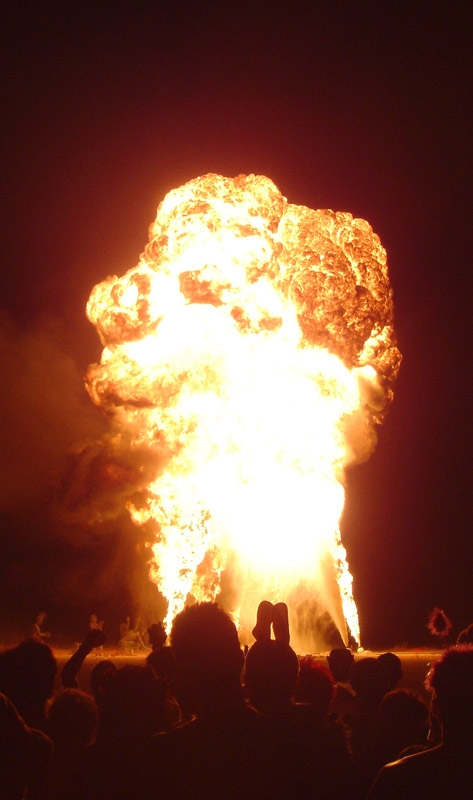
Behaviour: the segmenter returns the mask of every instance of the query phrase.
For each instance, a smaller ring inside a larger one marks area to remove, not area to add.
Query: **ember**
[[[338,528],[344,502],[344,469],[369,457],[376,444],[376,431],[392,398],[392,389],[401,361],[392,326],[393,308],[385,250],[367,222],[342,213],[290,205],[269,178],[252,175],[231,179],[209,173],[169,193],[160,205],[140,262],[122,277],[110,277],[93,289],[86,310],[104,345],[101,363],[89,367],[86,383],[93,402],[110,416],[116,450],[126,448],[143,458],[141,490],[126,501],[133,522],[150,527],[150,576],[168,602],[166,627],[188,601],[217,599],[236,617],[243,639],[253,627],[259,600],[284,601],[289,605],[293,646],[304,651],[323,649],[323,625],[330,619],[346,643],[349,635],[361,642],[349,568]]]

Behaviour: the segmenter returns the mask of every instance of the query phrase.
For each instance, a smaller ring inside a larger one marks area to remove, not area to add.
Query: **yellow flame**
[[[263,599],[288,601],[294,642],[301,649],[315,648],[317,636],[310,629],[312,601],[332,618],[346,643],[348,627],[356,642],[361,640],[350,574],[338,527],[344,503],[343,476],[346,465],[368,457],[376,441],[374,429],[391,398],[391,387],[401,362],[392,331],[392,302],[384,250],[367,222],[343,214],[288,205],[274,184],[263,176],[240,176],[233,180],[209,174],[167,194],[150,229],[150,242],[139,263],[122,278],[113,277],[94,288],[86,310],[105,347],[100,365],[90,366],[86,382],[92,399],[112,416],[118,431],[127,436],[130,448],[147,448],[155,464],[155,475],[138,503],[131,498],[126,506],[137,525],[153,521],[157,539],[150,543],[151,576],[168,602],[167,627],[186,602],[219,598],[234,614],[243,629],[252,629],[257,604]]]

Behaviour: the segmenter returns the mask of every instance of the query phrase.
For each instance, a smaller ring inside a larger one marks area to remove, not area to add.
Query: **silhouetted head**
[[[116,665],[111,660],[105,659],[98,662],[93,668],[90,675],[90,687],[93,695],[98,706],[100,706],[104,691],[107,683],[117,670]]]
[[[153,623],[148,629],[149,642],[152,648],[155,649],[162,647],[165,643],[167,638],[167,634],[162,621],[157,623]]]
[[[54,698],[47,712],[46,731],[53,741],[56,749],[63,748],[68,751],[72,748],[85,748],[94,742],[96,736],[98,724],[98,713],[95,700],[87,693],[75,688],[64,688]]]
[[[299,677],[296,692],[296,701],[303,703],[308,703],[312,706],[313,712],[313,716],[321,722],[329,712],[334,694],[334,682],[333,677],[330,671],[324,664],[309,656],[305,656],[299,659]]]
[[[164,682],[157,678],[150,669],[144,666],[130,664],[122,667],[111,674],[105,685],[101,700],[100,715],[101,725],[109,737],[118,738],[127,737],[136,741],[141,740],[164,729],[166,724],[165,706],[166,690]]]
[[[395,689],[398,685],[403,675],[402,664],[401,659],[394,653],[390,652],[386,652],[379,655],[377,659],[383,666],[386,672],[388,684],[388,691]]]
[[[52,694],[57,668],[57,663],[51,648],[45,643],[33,638],[27,638],[14,647],[4,651],[0,655],[0,688],[10,699],[26,722],[30,725],[37,726],[44,717],[46,702]]]
[[[168,682],[172,686],[176,670],[176,665],[173,651],[170,646],[160,646],[149,653],[146,659],[146,663],[158,677]]]
[[[473,645],[462,645],[446,650],[439,661],[432,668],[425,683],[434,693],[435,709],[442,723],[444,735],[455,736],[473,735]]]
[[[397,757],[403,749],[416,745],[426,745],[429,726],[429,709],[425,702],[414,692],[410,690],[398,688],[388,692],[383,698],[379,708],[380,717],[383,733],[392,748],[392,758]]]
[[[171,644],[175,659],[180,692],[185,696],[179,697],[180,701],[193,705],[196,700],[205,704],[212,696],[240,689],[240,678],[243,665],[243,657],[235,624],[227,614],[214,603],[197,603],[186,608],[174,619],[171,634]]]
[[[331,673],[335,681],[337,682],[348,683],[350,670],[355,660],[352,652],[346,648],[333,648],[327,658],[328,665]]]
[[[386,673],[382,665],[377,658],[371,657],[364,657],[353,663],[350,672],[349,681],[359,700],[363,703],[369,706],[378,706],[387,690],[387,680]]]
[[[255,642],[249,650],[245,661],[244,680],[249,701],[257,709],[268,713],[291,702],[293,697],[299,670],[299,663],[296,653],[286,642],[269,639],[262,639]]]

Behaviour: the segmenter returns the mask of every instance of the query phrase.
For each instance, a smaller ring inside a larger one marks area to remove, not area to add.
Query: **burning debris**
[[[293,646],[306,650],[323,649],[325,622],[332,620],[345,643],[350,635],[360,642],[357,613],[339,524],[344,502],[344,468],[367,459],[376,445],[376,429],[389,405],[401,358],[392,328],[393,308],[385,251],[368,223],[349,214],[290,205],[269,178],[252,175],[231,179],[209,173],[169,193],[159,207],[140,263],[120,278],[111,276],[92,290],[86,311],[104,346],[101,363],[90,366],[85,382],[93,402],[109,416],[112,430],[106,446],[138,466],[139,480],[124,502],[134,522],[149,531],[150,576],[168,603],[166,627],[187,602],[218,599],[238,621],[243,641],[253,626],[257,607],[262,597],[289,604]]]

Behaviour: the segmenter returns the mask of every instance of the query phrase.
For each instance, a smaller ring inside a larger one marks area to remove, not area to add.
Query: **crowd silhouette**
[[[402,663],[396,654],[388,652],[375,657],[336,647],[326,658],[299,655],[291,648],[287,606],[261,601],[253,633],[255,641],[247,650],[241,647],[234,621],[215,603],[197,603],[186,608],[174,619],[169,642],[161,622],[147,629],[149,643],[140,660],[121,665],[102,655],[106,640],[101,625],[93,625],[61,671],[47,638],[33,635],[0,652],[0,800],[202,800],[300,800],[406,800],[424,798],[464,798],[473,796],[473,644],[462,642],[443,651],[425,679],[432,698],[429,706],[414,690],[403,688]],[[87,682],[81,679],[81,670],[88,655],[96,660]]]

